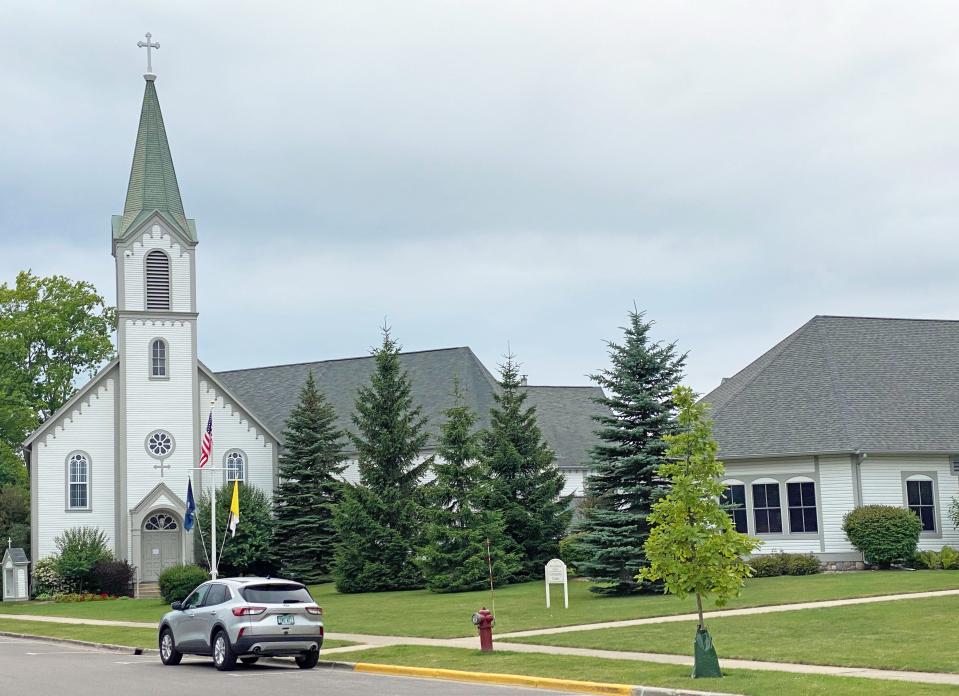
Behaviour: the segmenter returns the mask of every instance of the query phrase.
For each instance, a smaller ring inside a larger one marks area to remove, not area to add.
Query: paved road
[[[4,675],[3,696],[55,696],[61,694],[72,696],[173,696],[190,693],[222,693],[234,696],[261,696],[265,693],[282,693],[286,696],[300,696],[343,693],[353,696],[443,696],[447,694],[477,696],[509,696],[513,694],[531,696],[562,696],[556,693],[537,690],[355,673],[319,667],[311,671],[269,662],[248,667],[240,665],[232,673],[217,672],[209,659],[187,658],[178,667],[164,667],[157,656],[135,656],[40,641],[0,637],[0,674]]]

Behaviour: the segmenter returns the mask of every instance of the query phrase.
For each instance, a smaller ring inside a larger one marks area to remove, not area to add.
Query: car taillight
[[[310,605],[305,607],[306,612],[310,614],[322,616],[323,614],[323,610],[321,607],[314,605]]]
[[[266,611],[266,607],[258,606],[243,606],[241,607],[234,607],[232,610],[233,615],[239,617],[247,615],[258,615],[263,613]]]

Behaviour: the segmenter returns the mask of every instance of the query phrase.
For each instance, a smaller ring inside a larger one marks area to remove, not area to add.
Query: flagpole
[[[210,570],[212,580],[218,579],[216,548],[216,482],[211,480],[211,566]]]

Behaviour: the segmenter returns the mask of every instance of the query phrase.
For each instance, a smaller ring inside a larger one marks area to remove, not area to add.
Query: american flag
[[[209,460],[212,448],[213,437],[212,436],[212,411],[209,416],[208,422],[202,438],[201,449],[199,464],[200,468],[204,467]]]

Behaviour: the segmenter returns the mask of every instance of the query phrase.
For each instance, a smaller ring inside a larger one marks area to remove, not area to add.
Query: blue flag
[[[196,507],[192,487],[192,480],[188,478],[188,488],[186,501],[187,505],[186,512],[184,518],[184,529],[189,531],[193,528],[195,521],[195,515]]]

